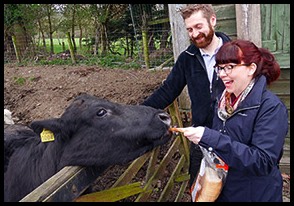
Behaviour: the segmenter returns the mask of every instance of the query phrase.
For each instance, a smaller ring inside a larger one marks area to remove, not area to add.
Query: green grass
[[[111,50],[119,54],[108,53],[107,56],[103,56],[99,55],[94,56],[91,52],[85,41],[82,41],[82,48],[80,48],[79,42],[79,38],[75,38],[75,42],[76,44],[77,50],[76,54],[84,57],[81,59],[77,58],[76,63],[78,65],[87,65],[89,66],[94,65],[112,68],[132,69],[136,69],[141,68],[144,63],[142,59],[140,60],[137,54],[131,59],[123,55],[125,52],[123,47],[127,44],[123,38],[115,42],[112,42],[111,46]],[[34,64],[41,65],[71,65],[73,64],[70,58],[68,59],[61,59],[53,58],[49,61],[46,57],[42,59],[40,59],[36,62],[29,61]],[[68,42],[67,38],[62,38],[58,39],[53,37],[54,50],[54,54],[62,53],[65,50],[69,50]],[[160,58],[155,58],[150,62],[152,67],[159,65],[165,61],[165,59],[170,58],[161,56]],[[45,40],[46,42],[46,49],[49,55],[50,51],[50,40],[49,38]],[[29,63],[22,60],[22,64]],[[138,54],[137,48],[133,51]],[[159,47],[159,42],[156,42],[157,47]],[[42,47],[40,43],[40,48],[42,52]],[[63,50],[62,41],[64,44],[64,48]]]
[[[69,49],[68,42],[67,38],[53,38],[54,51],[55,55],[57,53],[63,52],[63,48],[62,44],[64,43],[64,47],[66,51],[67,50]],[[124,52],[123,46],[125,43],[124,39],[121,39],[111,44],[112,50],[116,51],[118,53],[123,54]],[[87,49],[86,41],[82,41],[82,50],[80,49],[79,38],[75,38],[76,48],[77,46],[78,53],[85,53],[85,52]],[[47,52],[50,52],[50,39],[48,38],[45,39],[46,44],[46,48]],[[40,49],[42,46],[40,42],[40,44]],[[137,50],[133,51],[136,52],[136,51]],[[84,40],[84,38],[82,39]]]
[[[141,65],[138,61],[134,60],[131,61],[126,59],[128,58],[123,55],[116,55],[110,54],[104,57],[99,55],[95,56],[93,54],[89,54],[87,46],[85,42],[86,41],[82,41],[82,51],[80,48],[79,42],[79,38],[75,38],[75,40],[77,48],[77,53],[78,55],[82,55],[84,58],[80,60],[77,60],[77,64],[84,65],[95,65],[112,68],[116,68],[118,67],[124,69],[136,68],[140,68],[142,66]],[[42,65],[72,65],[72,63],[71,59],[55,59],[51,60],[44,59],[37,61],[37,64]],[[57,54],[63,52],[64,50],[62,46],[62,42],[64,42],[64,46],[65,50],[69,49],[68,45],[68,41],[67,38],[60,38],[59,40],[55,38],[53,39],[54,49],[54,53]],[[123,52],[122,46],[121,46],[120,42],[118,42],[113,45],[118,52],[122,54]],[[50,39],[46,39],[46,49],[49,54],[50,51]]]
[[[64,42],[65,51],[69,49],[68,42],[67,38],[63,38],[57,39],[58,38],[53,38],[54,52],[55,53],[59,53],[63,52],[62,42]],[[45,42],[46,42],[46,46],[47,52],[50,52],[50,39],[46,39]],[[79,38],[75,38],[75,42],[78,49],[79,47]]]
[[[25,84],[26,83],[26,79],[22,77],[14,77],[14,82],[19,85],[20,85],[20,86]]]
[[[14,77],[13,79],[16,84],[20,86],[22,86],[23,85],[27,83],[25,82],[31,82],[36,80],[36,78],[34,77]]]

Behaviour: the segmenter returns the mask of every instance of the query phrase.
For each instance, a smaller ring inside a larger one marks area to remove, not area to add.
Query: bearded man
[[[216,20],[216,14],[211,4],[193,4],[181,9],[180,11],[185,23],[186,29],[189,35],[192,44],[184,51],[180,54],[175,64],[163,84],[148,97],[142,104],[156,108],[164,109],[170,105],[181,93],[185,86],[187,86],[191,102],[192,124],[195,127],[200,125],[211,128],[212,125],[213,109],[216,102],[216,97],[223,91],[224,86],[221,80],[217,76],[214,70],[215,60],[215,56],[221,46],[226,42],[230,41],[230,38],[222,32],[215,32]],[[202,157],[202,153],[198,145],[197,145],[190,141],[190,161],[189,172],[190,176],[189,185],[191,187],[199,169]]]

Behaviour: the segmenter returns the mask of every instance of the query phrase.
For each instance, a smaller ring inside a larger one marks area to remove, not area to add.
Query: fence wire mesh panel
[[[173,57],[171,35],[167,4],[4,4],[4,63],[11,63],[20,62],[49,64],[52,62],[62,64],[72,63],[71,59],[70,46],[72,46],[76,62],[88,62],[105,66],[114,65],[118,67],[128,65],[129,67],[152,68],[162,64]],[[174,61],[169,61],[172,66]]]

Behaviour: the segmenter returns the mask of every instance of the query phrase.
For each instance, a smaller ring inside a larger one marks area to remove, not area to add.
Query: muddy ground
[[[102,68],[95,66],[36,66],[32,67],[11,65],[4,64],[4,108],[9,109],[12,113],[15,123],[28,124],[34,120],[58,117],[62,114],[65,108],[69,105],[73,98],[82,93],[87,93],[110,100],[115,102],[127,104],[139,104],[157,88],[167,76],[169,70],[157,71],[149,71],[145,69],[129,70]],[[102,175],[92,186],[92,191],[96,191],[110,187],[123,172],[126,166],[113,166]],[[285,183],[285,201],[288,201],[290,197],[290,175],[289,181]],[[191,201],[187,191],[181,201],[185,202]],[[144,171],[139,171],[137,179],[144,178]],[[155,201],[159,197],[155,194],[150,201]],[[161,186],[167,179],[161,181],[158,190],[162,190]],[[171,194],[170,202],[172,201],[177,191]],[[163,154],[167,148],[163,148],[161,152]],[[166,169],[167,174],[173,171]],[[131,198],[126,201],[134,200]]]
[[[127,104],[139,104],[156,89],[167,75],[168,71],[153,72],[145,69],[129,70],[111,69],[101,68],[93,66],[48,66],[22,67],[10,65],[5,65],[4,72],[4,107],[12,111],[16,122],[21,123],[30,123],[32,120],[59,117],[74,97],[82,93],[87,93],[110,100],[115,102]]]

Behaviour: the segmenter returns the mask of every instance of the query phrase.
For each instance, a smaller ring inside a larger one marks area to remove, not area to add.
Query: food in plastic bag
[[[222,160],[214,153],[204,148],[199,145],[203,154],[203,159],[202,159],[198,175],[192,186],[190,190],[193,202],[214,202],[220,194],[226,179],[227,174],[228,170],[228,165]]]

